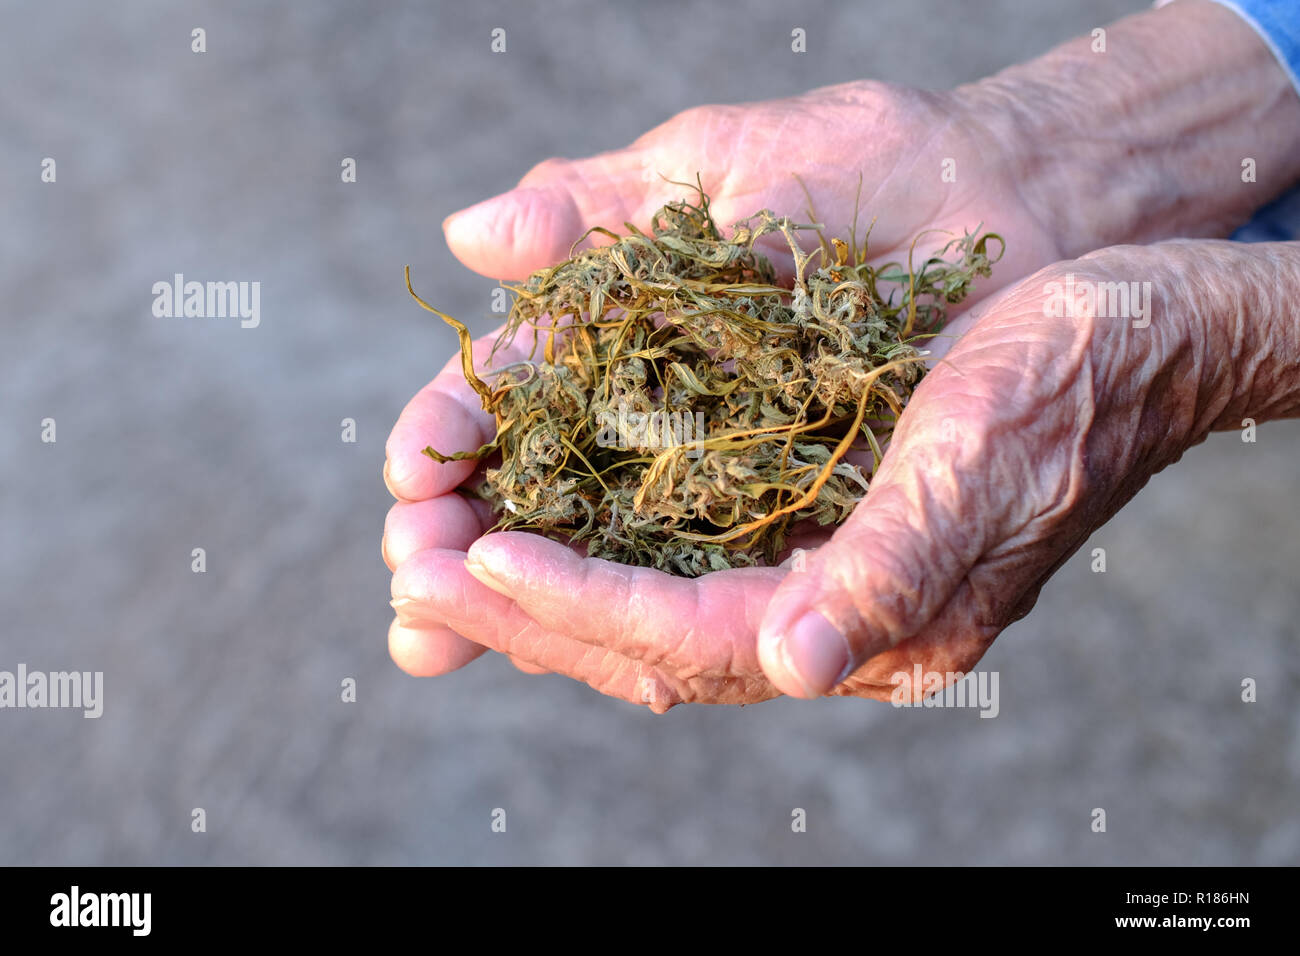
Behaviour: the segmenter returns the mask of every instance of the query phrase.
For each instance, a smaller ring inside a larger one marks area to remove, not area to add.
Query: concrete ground
[[[1156,480],[1049,583],[1035,612],[998,640],[981,667],[1000,672],[1001,715],[984,721],[973,711],[901,711],[863,701],[778,702],[742,709],[678,708],[661,719],[558,677],[528,678],[497,658],[427,682],[402,675],[387,658],[388,576],[377,547],[389,498],[380,479],[384,438],[405,401],[452,354],[452,336],[407,299],[400,272],[410,262],[453,315],[482,316],[493,284],[457,266],[438,228],[446,213],[512,185],[536,160],[613,148],[690,104],[770,97],[866,75],[938,88],[975,78],[1144,5],[1126,0],[861,3],[454,4],[140,3],[0,5],[0,264],[9,314],[1,323],[0,668],[104,671],[104,717],[85,721],[77,711],[0,710],[0,864],[797,863],[1276,864],[1300,861],[1300,762],[1297,424],[1266,424],[1254,445],[1222,433]],[[153,283],[174,275],[260,280],[262,325],[152,317]],[[809,55],[789,55],[791,27],[808,29]],[[358,183],[339,183],[341,157],[358,159]],[[1107,548],[1108,573],[1090,572],[1090,548]],[[489,52],[490,30],[507,28],[507,54]],[[41,158],[56,158],[57,183],[39,182]],[[207,30],[207,54],[190,53],[192,27]],[[1258,680],[1258,703],[1240,702],[1242,678]],[[1094,807],[1107,809],[1107,833],[1090,832]],[[357,442],[340,442],[341,419],[356,419]],[[791,832],[792,808],[807,810],[807,833]],[[339,700],[345,677],[357,680],[357,703]],[[57,442],[40,441],[42,419],[56,420]],[[507,832],[491,832],[493,809],[507,810]],[[191,832],[193,809],[205,809],[206,833]],[[191,572],[196,547],[206,549],[207,572]]]

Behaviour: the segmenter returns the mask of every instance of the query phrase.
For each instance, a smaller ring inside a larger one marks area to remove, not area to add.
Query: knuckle
[[[538,163],[529,170],[519,182],[519,186],[531,186],[539,182],[552,181],[563,177],[571,165],[571,161],[561,157],[552,157]]]

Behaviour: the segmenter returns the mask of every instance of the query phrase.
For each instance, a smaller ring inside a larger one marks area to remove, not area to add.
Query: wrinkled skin
[[[717,572],[693,580],[581,557],[562,544],[521,532],[484,535],[492,516],[452,491],[473,471],[470,463],[434,464],[419,449],[472,449],[490,437],[493,424],[461,377],[457,358],[407,405],[389,440],[385,479],[398,500],[385,523],[384,557],[394,572],[390,651],[400,667],[416,675],[445,674],[489,649],[507,654],[523,671],[561,673],[660,712],[680,702],[747,704],[785,693],[807,696],[829,693],[889,699],[896,671],[968,672],[1004,627],[1029,611],[1048,576],[1156,472],[1201,438],[1211,425],[1200,406],[1207,334],[1195,310],[1176,309],[1202,256],[1191,242],[1107,249],[1075,261],[1055,262],[1075,246],[1044,228],[1053,218],[1020,188],[1016,164],[1026,152],[997,112],[959,94],[921,94],[874,84],[852,84],[777,103],[689,110],[622,151],[576,162],[550,161],[530,172],[516,191],[462,213],[445,224],[449,243],[464,263],[485,273],[517,278],[562,256],[587,226],[631,221],[641,226],[666,195],[645,169],[688,181],[700,169],[728,169],[724,180],[704,183],[721,223],[766,207],[801,209],[807,200],[788,170],[801,169],[819,218],[833,234],[846,234],[857,189],[857,169],[836,166],[831,157],[859,156],[866,184],[861,207],[879,216],[871,238],[872,259],[905,257],[910,239],[928,227],[961,232],[982,223],[1007,237],[1008,253],[934,350],[938,362],[913,396],[867,497],[835,535],[797,542],[815,548],[799,571],[788,567]],[[1148,280],[1155,284],[1153,300],[1170,307],[1160,323],[1139,331],[1125,319],[1044,316],[1045,284],[1071,272],[1077,281]],[[776,643],[806,609],[815,609],[850,638],[848,678],[812,686],[792,670]],[[955,159],[958,182],[940,183],[943,160]],[[933,170],[933,188],[915,188],[921,170]],[[495,333],[476,344],[484,356]]]
[[[828,618],[865,634],[861,666],[831,693],[889,699],[898,671],[969,672],[1003,628],[1029,611],[1047,577],[1158,470],[1207,433],[1197,368],[1205,365],[1206,339],[1195,316],[1173,314],[1152,328],[1134,329],[1128,320],[1075,315],[1046,319],[1044,285],[1071,272],[1076,282],[1158,277],[1155,302],[1178,302],[1183,271],[1198,264],[1196,247],[1215,244],[1171,243],[1152,247],[1117,247],[1048,268],[975,310],[972,327],[915,391],[872,489],[827,548],[810,554],[805,569],[737,569],[687,581],[657,571],[580,558],[562,544],[515,531],[477,539],[468,555],[496,573],[495,585],[510,596],[488,590],[464,566],[466,553],[437,543],[413,554],[398,567],[393,588],[400,620],[414,627],[446,625],[533,668],[565,673],[609,694],[664,709],[678,702],[749,703],[779,694],[765,671],[757,633],[777,588],[796,588]],[[435,541],[439,531],[429,526],[419,544]]]
[[[716,220],[723,228],[766,207],[798,219],[811,208],[830,235],[849,237],[856,203],[860,207],[859,238],[871,224],[870,249],[874,259],[906,258],[909,244],[924,229],[946,230],[957,235],[981,225],[1014,238],[996,282],[1004,283],[1063,256],[1063,250],[1022,197],[1021,157],[1030,151],[1010,124],[1005,102],[983,102],[970,91],[934,93],[870,82],[857,82],[819,89],[797,97],[753,104],[701,106],[683,112],[623,149],[576,161],[549,159],[528,172],[515,190],[452,216],[443,224],[450,247],[467,266],[486,275],[514,280],[566,258],[574,239],[595,224],[618,230],[629,221],[645,229],[653,212],[667,201],[689,196],[699,174]],[[784,239],[773,234],[758,243],[775,261],[789,263]],[[918,250],[942,246],[948,237],[937,234],[923,239]],[[946,161],[955,181],[943,179]]]
[[[729,170],[722,182],[704,181],[716,220],[723,225],[764,208],[805,210],[809,200],[830,234],[848,236],[856,202],[862,211],[859,233],[876,217],[869,243],[873,260],[904,259],[916,234],[934,228],[959,234],[982,223],[1006,236],[1009,250],[991,279],[978,283],[970,302],[1060,256],[1061,245],[1041,227],[1038,214],[1021,199],[1014,164],[1025,152],[996,110],[965,102],[956,93],[929,93],[866,82],[832,87],[790,99],[743,106],[708,106],[685,111],[622,150],[578,161],[550,160],[532,170],[514,191],[458,214],[444,223],[450,247],[465,264],[485,274],[516,280],[567,255],[572,239],[593,225],[632,222],[644,229],[656,207],[683,191],[659,178],[689,182],[703,169]],[[420,453],[429,444],[445,449],[477,447],[491,428],[455,359],[406,406],[388,442],[385,480],[398,501],[385,524],[384,557],[393,570],[418,551],[441,548],[464,552],[491,523],[488,513],[448,493],[472,472],[470,464],[436,464]],[[416,623],[406,611],[390,630],[390,648],[399,666],[416,675],[434,675],[458,668],[483,652],[483,646],[459,637],[425,607]],[[959,172],[955,183],[941,182],[943,162],[950,158]],[[918,169],[930,169],[934,189],[914,188]],[[476,342],[475,355],[485,356],[499,329]],[[916,250],[938,247],[947,238],[935,233]],[[933,131],[922,143],[908,133],[919,128]],[[535,670],[522,655],[511,655],[524,669]],[[859,157],[851,166],[835,161],[835,157]],[[500,364],[525,356],[500,354]]]

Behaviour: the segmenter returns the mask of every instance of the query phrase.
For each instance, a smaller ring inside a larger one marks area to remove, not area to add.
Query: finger
[[[431,547],[467,547],[490,522],[486,514],[475,506],[482,503],[469,501],[457,495],[445,495],[431,500],[410,503],[398,502],[391,508],[385,523],[385,533],[381,543],[381,551],[389,569],[393,570],[413,554]],[[420,676],[431,676],[457,669],[481,655],[484,649],[437,622],[439,626],[405,629],[395,635],[390,630],[390,653],[403,669]]]
[[[533,675],[542,675],[550,673],[547,669],[528,662],[517,657],[513,656],[509,658],[511,662],[517,669],[526,674]]]
[[[593,224],[616,228],[629,219],[639,219],[649,185],[644,174],[641,149],[628,148],[577,161],[554,159],[541,164],[528,173],[516,188],[449,216],[442,225],[450,250],[470,269],[495,278],[520,280],[537,270],[567,258],[572,245]]]
[[[599,559],[584,558],[564,545],[527,532],[501,532],[478,538],[469,549],[465,568],[481,582],[511,599],[541,627],[633,659],[670,667],[679,676],[762,676],[755,650],[755,638],[766,604],[785,571],[754,568],[714,572],[691,580],[650,568],[634,567]]]
[[[962,456],[976,454],[978,442],[969,432],[944,426],[944,401],[924,402],[921,389],[905,412],[888,453],[865,498],[825,545],[807,557],[802,570],[793,571],[774,594],[759,631],[758,652],[765,673],[784,693],[811,698],[827,693],[868,660],[919,632],[944,608],[988,544],[998,515],[982,511],[963,494],[962,472],[979,475],[977,468],[963,468]]]
[[[407,403],[387,440],[384,479],[391,493],[400,500],[413,501],[426,499],[447,493],[471,475],[477,463],[470,460],[439,463],[423,453],[428,446],[443,454],[474,450],[491,440],[495,433],[494,418],[483,410],[480,398],[463,376],[461,356],[457,353],[450,358],[440,373]],[[521,334],[513,341],[499,350],[492,363],[496,368],[527,358],[532,348],[532,335]],[[488,375],[487,361],[493,345],[503,330],[503,326],[472,342],[476,372]]]
[[[918,702],[933,685],[928,684],[933,675],[957,675],[971,672],[1002,629],[1002,625],[980,624],[975,592],[968,578],[940,613],[921,632],[870,658],[830,693],[838,695]],[[917,680],[917,668],[921,669],[921,679]]]
[[[476,503],[457,494],[448,494],[427,500],[412,502],[399,501],[391,507],[386,518],[381,550],[389,569],[394,570],[415,553],[432,548],[467,549],[486,529],[483,513]]]
[[[611,696],[639,703],[644,695],[653,698],[652,708],[663,711],[682,700],[669,683],[658,679],[649,666],[544,631],[507,598],[483,586],[464,569],[464,553],[447,549],[421,552],[399,567],[392,580],[393,604],[404,626],[419,627],[426,621],[445,621],[482,644],[485,649],[495,650],[521,662],[567,675]]]
[[[417,626],[426,616],[445,621],[467,637],[530,664],[583,682],[602,693],[647,706],[660,713],[682,702],[697,700],[710,703],[737,704],[757,702],[775,696],[770,684],[764,678],[728,677],[707,677],[694,674],[679,675],[666,668],[631,659],[603,647],[594,646],[544,628],[509,599],[482,585],[464,569],[464,552],[436,550],[420,553],[400,567],[393,580],[394,604],[402,621]]]
[[[436,676],[459,669],[486,652],[487,648],[466,639],[445,627],[408,627],[396,618],[389,627],[389,653],[396,665],[408,674],[418,677]]]
[[[995,323],[977,323],[920,385],[900,420],[889,451],[865,498],[826,545],[808,558],[805,572],[791,574],[774,595],[759,634],[759,655],[768,677],[784,692],[807,697],[827,693],[870,658],[912,637],[936,620],[978,562],[985,573],[995,568],[1001,576],[984,579],[977,605],[967,606],[967,627],[1005,625],[1009,610],[1039,572],[1032,528],[1079,494],[1083,482],[1081,436],[1086,434],[1087,406],[1063,391],[1087,361],[1087,346],[1062,325],[1060,335],[1043,335],[1040,311],[1018,315],[1014,305],[1001,312]]]

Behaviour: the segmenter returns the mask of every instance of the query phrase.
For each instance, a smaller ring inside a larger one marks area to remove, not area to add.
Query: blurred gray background
[[[545,3],[136,3],[4,3],[0,32],[0,264],[8,314],[1,323],[0,669],[104,670],[105,716],[87,721],[76,711],[0,710],[0,863],[735,863],[1293,863],[1300,859],[1300,681],[1296,424],[1264,425],[1254,446],[1220,434],[1156,480],[1055,577],[1033,614],[999,639],[981,666],[1001,673],[1001,713],[896,709],[865,701],[774,702],[743,709],[679,708],[660,718],[559,677],[525,677],[502,659],[482,659],[450,677],[417,681],[387,658],[388,578],[378,547],[389,498],[380,477],[385,436],[405,402],[453,352],[450,332],[406,297],[401,268],[412,263],[425,295],[484,331],[491,283],[459,267],[444,247],[439,224],[447,213],[509,187],[537,160],[616,148],[688,105],[776,97],[863,75],[939,88],[973,79],[1146,5],[1128,0],[844,3]],[[174,275],[262,282],[262,326],[245,331],[236,320],[153,318],[151,285]],[[809,54],[789,55],[791,27],[808,29]],[[1109,573],[1090,573],[1090,548],[1107,548]],[[340,184],[343,156],[358,159],[358,183]],[[1240,702],[1242,677],[1259,680],[1259,702]],[[489,32],[507,28],[508,53],[489,52]],[[1107,808],[1108,833],[1090,832],[1091,808]],[[39,182],[42,157],[57,159],[57,184]],[[190,30],[206,28],[208,53],[190,53]],[[808,833],[791,833],[791,808],[807,809]],[[490,832],[492,808],[508,809],[507,833]],[[358,680],[358,703],[340,702],[343,678]],[[207,549],[207,573],[191,573],[192,548]],[[39,440],[44,417],[57,419],[57,444]],[[207,810],[207,833],[190,832],[193,807]],[[357,420],[357,443],[339,441],[344,417]]]

